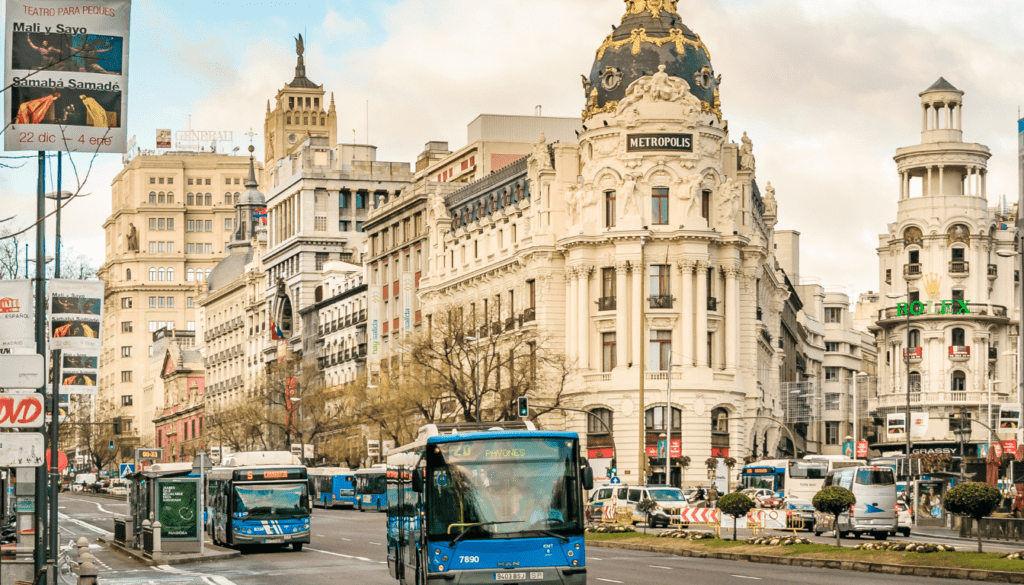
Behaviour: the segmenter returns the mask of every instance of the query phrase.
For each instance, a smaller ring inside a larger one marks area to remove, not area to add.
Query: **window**
[[[133,397],[130,395],[125,395],[121,397],[122,399],[122,406],[132,406],[133,404]],[[132,372],[126,372],[129,374]]]
[[[169,230],[174,230],[174,218],[167,218],[166,221],[166,229]]]
[[[665,414],[666,408],[663,406],[649,408],[645,413],[645,427],[649,430],[665,430]],[[674,407],[672,409],[672,430],[679,431],[681,428],[681,409]]]
[[[588,416],[588,435],[607,435],[612,427],[612,410],[605,408],[596,408],[590,411],[591,415]]]
[[[656,225],[665,225],[669,223],[668,204],[668,197],[669,189],[662,187],[652,188],[652,223]]]
[[[161,253],[165,252],[166,248],[165,242],[158,242],[158,252]]]
[[[343,232],[346,232],[350,230],[350,222],[348,221],[340,221],[339,224],[339,230]]]
[[[825,440],[826,445],[839,445],[839,421],[826,421],[825,432],[826,435]]]
[[[712,411],[712,433],[729,433],[728,416],[728,412],[723,408],[717,408]]]
[[[158,196],[158,203],[162,203],[161,204],[165,203],[165,194],[164,192],[160,192]]]
[[[951,261],[963,261],[965,258],[965,252],[964,248],[960,247],[955,247],[951,249]]]
[[[186,230],[187,232],[191,232],[195,231],[195,221],[193,220],[187,220],[186,226]]]
[[[528,280],[527,283],[528,308],[536,308],[536,297],[535,293],[536,289],[536,280]]]
[[[315,257],[316,270],[321,271],[323,270],[324,263],[328,261],[329,255],[328,253],[318,252]]]
[[[150,242],[149,243],[149,252],[152,253],[156,253],[157,251],[157,243],[152,241]]]
[[[828,392],[830,393],[825,393],[825,410],[840,410],[840,394],[838,393]]]
[[[212,244],[205,244],[204,247],[205,254],[212,254]]]
[[[192,255],[195,251],[195,244],[190,243],[188,244],[187,245],[187,253]]]
[[[363,222],[361,221],[356,221],[355,225],[356,227],[356,232],[363,232]]]
[[[155,296],[150,296],[149,299],[149,307],[152,308],[156,308],[157,304]]]
[[[919,259],[920,251],[916,250],[911,250],[908,254],[909,260],[909,264],[919,264]]]
[[[920,372],[911,372],[909,375],[909,381],[911,392],[921,392],[921,376]]]
[[[212,198],[212,194],[206,192],[205,197],[205,205],[208,206],[212,206],[213,204]],[[209,184],[209,182],[206,183]]]
[[[706,347],[707,361],[707,367],[712,367],[713,354],[714,342],[714,332],[708,332],[707,335]]]
[[[151,333],[156,331],[158,327],[157,326],[157,322],[155,321],[149,321],[149,330]]]
[[[915,290],[910,292],[909,301],[911,303],[915,302],[919,302],[920,298],[920,292]]]
[[[910,348],[914,348],[921,347],[920,342],[920,337],[921,333],[920,330],[912,329],[909,335],[909,340],[908,344]]]
[[[129,333],[133,332],[132,322],[122,322],[121,325],[121,329],[123,333]]]
[[[157,280],[160,281],[164,281],[165,279],[166,272],[164,268],[159,268],[157,271],[158,276]]]
[[[128,370],[130,371],[122,371],[121,374],[121,381],[124,382],[131,382],[132,380],[132,371]]]
[[[208,232],[212,232],[212,220],[205,220],[205,231]]]
[[[953,304],[951,313],[956,314],[962,314],[963,310],[960,305],[957,301],[964,301],[964,289],[957,289],[952,291],[952,296]]]
[[[188,193],[186,199],[187,206],[188,205],[194,205],[194,196],[192,193]],[[190,182],[191,184],[191,179]]]
[[[187,321],[186,325],[186,329],[190,331],[194,331],[195,329],[195,322],[193,321]]]
[[[211,185],[211,179],[207,178],[206,180],[205,178],[205,185]]]
[[[122,346],[122,357],[131,357],[132,355],[132,346]]]
[[[149,197],[149,203],[154,205],[157,201],[157,197],[156,192],[150,192]]]
[[[667,296],[671,294],[670,287],[670,265],[651,265],[650,287],[651,295],[663,296]]]
[[[616,193],[613,189],[605,192],[605,223],[606,227],[615,227],[615,209]]]
[[[840,343],[836,342],[825,342],[825,352],[840,352]]]
[[[367,193],[360,191],[356,195],[356,209],[367,209]]]
[[[953,371],[951,378],[951,391],[956,392],[964,392],[966,389],[966,376],[964,372],[960,371]]]
[[[606,299],[614,299],[616,296],[616,281],[615,268],[611,267],[602,268],[602,296]]]
[[[843,308],[826,308],[826,323],[842,323]]]
[[[186,307],[189,308],[194,308],[194,297],[187,297],[186,301]]]
[[[149,183],[151,184],[155,184],[156,182],[156,178],[154,177],[150,177],[149,179]]]
[[[616,333],[602,333],[602,345],[603,349],[602,368],[602,372],[611,372],[616,366]]]
[[[350,196],[350,192],[346,190],[339,191],[339,208],[348,208]]]
[[[710,204],[711,192],[707,190],[702,191],[701,208],[702,219],[703,218],[710,221]]]
[[[224,219],[224,229],[227,230],[231,230],[232,228],[232,218],[229,217]]]
[[[156,281],[157,279],[157,272],[156,268],[150,268],[149,271],[149,281]]]
[[[174,308],[174,297],[166,297],[166,307],[169,308]]]
[[[168,253],[173,253],[174,251],[174,242],[166,242],[166,249]]]
[[[836,382],[840,381],[840,367],[825,367],[825,382]]]
[[[133,308],[132,307],[132,297],[122,297],[121,300],[121,307],[127,309]]]
[[[650,364],[649,369],[652,371],[668,371],[671,358],[671,331],[667,330],[652,330],[650,341]]]
[[[951,345],[958,346],[966,346],[965,337],[965,333],[964,329],[960,328],[954,328],[952,331],[952,341]]]

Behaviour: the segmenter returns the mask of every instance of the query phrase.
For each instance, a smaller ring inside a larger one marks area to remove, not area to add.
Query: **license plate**
[[[518,572],[514,573],[508,572],[502,573],[494,573],[494,581],[519,581],[527,579],[527,574],[524,572]]]
[[[271,539],[266,539],[264,542],[268,544],[276,544],[283,543],[285,539],[281,538],[275,538]]]

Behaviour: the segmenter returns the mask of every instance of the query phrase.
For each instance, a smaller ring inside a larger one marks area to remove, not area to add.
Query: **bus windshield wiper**
[[[533,532],[542,534],[546,536],[552,537],[558,539],[560,542],[565,543],[569,542],[569,538],[563,535],[558,534],[550,530],[543,528],[529,528],[519,532],[524,533]]]
[[[522,523],[526,521],[498,521],[474,523],[462,526],[463,531],[452,540],[450,546],[453,546],[461,540],[468,534],[470,529],[475,527],[497,525],[503,524]]]

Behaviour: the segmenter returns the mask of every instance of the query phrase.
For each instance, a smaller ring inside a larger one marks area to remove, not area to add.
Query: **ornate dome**
[[[700,99],[703,111],[721,117],[718,89],[720,81],[714,74],[708,49],[699,36],[684,25],[676,11],[677,0],[626,0],[627,8],[621,24],[607,37],[599,48],[589,78],[584,77],[583,83],[588,101],[583,112],[584,122],[597,113],[614,112],[630,84],[642,77],[653,75],[664,64],[666,74],[685,80],[689,84],[691,93]]]

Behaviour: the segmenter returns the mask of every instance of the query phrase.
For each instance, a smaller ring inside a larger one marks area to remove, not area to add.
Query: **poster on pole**
[[[412,317],[414,290],[414,273],[405,271],[402,275],[402,295],[403,303],[402,314],[403,332],[404,336],[408,336],[412,334]]]
[[[61,349],[60,394],[97,394],[99,356],[101,348],[101,330],[104,283],[99,281],[59,279],[49,281],[48,289],[50,322],[49,329],[51,349]]]
[[[5,93],[5,150],[125,153],[127,144],[126,129],[130,0],[6,0],[4,86],[10,88]]]
[[[888,441],[904,440],[906,437],[906,419],[905,414],[888,414],[886,420],[886,433]]]
[[[34,331],[32,280],[0,280],[0,353],[36,353],[36,347]]]
[[[925,412],[913,412],[911,415],[912,426],[911,424],[911,438],[923,438],[928,436],[929,418],[929,413]]]
[[[379,284],[374,283],[370,285],[369,302],[369,344],[368,361],[371,365],[371,370],[375,369],[381,360],[381,313],[383,298],[382,290]]]
[[[1018,429],[1020,426],[1020,414],[1021,408],[1019,404],[1000,404],[999,425],[999,429]]]

